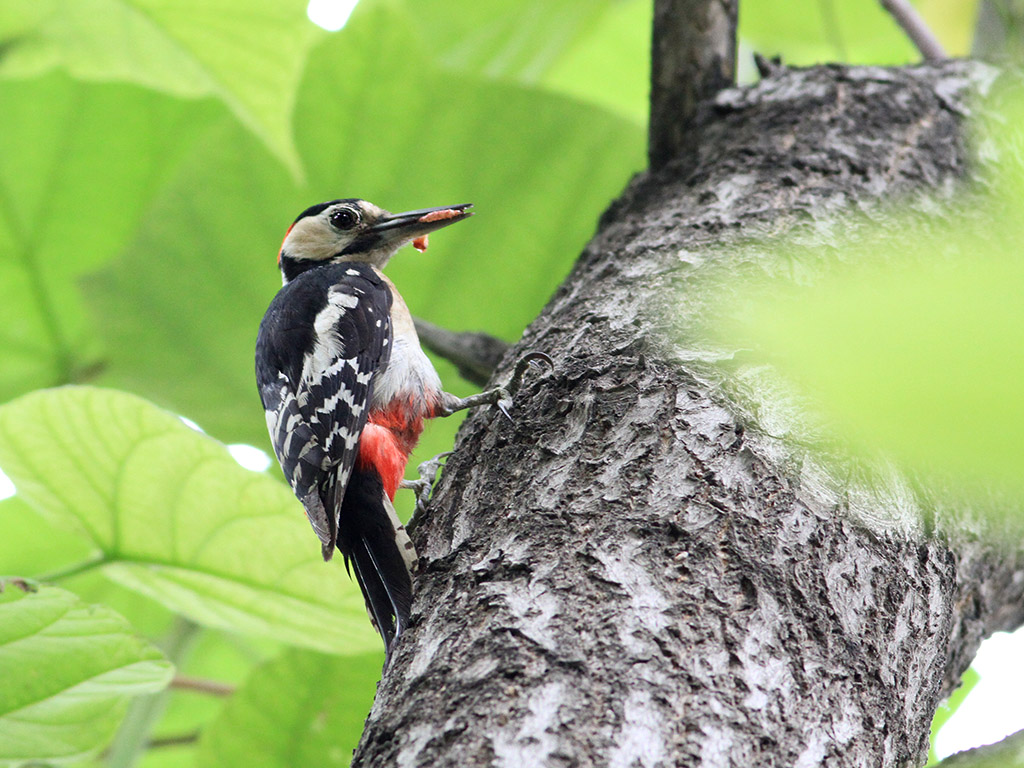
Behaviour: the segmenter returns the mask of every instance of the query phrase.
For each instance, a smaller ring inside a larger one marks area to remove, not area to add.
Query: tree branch
[[[463,378],[481,387],[487,384],[494,370],[510,346],[508,343],[483,332],[453,332],[417,317],[414,320],[417,333],[423,346],[454,364]]]
[[[974,31],[971,55],[980,59],[1006,62],[1010,65],[1018,65],[1024,58],[1024,35],[1020,34],[1024,26],[1024,9],[1019,2],[1011,0],[981,0],[978,6],[976,27]]]
[[[713,98],[720,90],[733,84],[735,79],[736,35],[738,0],[656,0],[652,36],[651,108],[649,130],[649,162],[652,169],[659,168],[672,159],[680,159],[684,162],[693,156],[695,149],[694,129],[700,104]]]
[[[159,737],[151,739],[148,743],[148,748],[155,749],[189,745],[198,742],[200,737],[200,731],[196,730],[191,732],[171,736]]]
[[[934,34],[914,7],[910,4],[909,0],[881,0],[881,4],[890,14],[916,47],[926,61],[933,61],[947,58],[946,52]]]
[[[233,685],[209,679],[179,675],[175,675],[170,684],[171,688],[175,689],[192,691],[218,697],[230,697],[237,688]]]

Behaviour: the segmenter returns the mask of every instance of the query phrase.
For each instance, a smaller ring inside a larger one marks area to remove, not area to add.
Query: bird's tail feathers
[[[398,517],[390,498],[385,492],[382,499],[390,523],[393,529],[395,541],[406,565],[406,569],[409,574],[415,574],[418,569],[418,555],[404,525]]]
[[[394,641],[406,627],[410,616],[412,596],[411,569],[416,563],[415,550],[386,495],[379,474],[371,469],[364,471],[356,470],[350,477],[340,511],[337,542],[347,562],[351,562],[364,597],[370,618],[384,639],[388,658]]]

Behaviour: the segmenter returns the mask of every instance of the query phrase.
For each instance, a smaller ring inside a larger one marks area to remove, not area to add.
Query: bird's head
[[[472,215],[469,203],[393,214],[366,201],[357,199],[340,199],[311,206],[298,216],[286,233],[277,259],[286,283],[303,272],[318,265],[340,262],[365,262],[382,269],[400,247],[413,242],[420,251],[426,249],[426,237],[429,233]]]

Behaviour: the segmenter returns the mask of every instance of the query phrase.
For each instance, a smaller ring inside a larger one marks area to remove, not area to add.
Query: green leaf
[[[493,0],[483,3],[466,0],[409,0],[404,6],[430,50],[445,66],[493,78],[498,77],[527,83],[538,82],[563,52],[587,34],[613,4],[613,0]]]
[[[837,270],[808,291],[790,291],[758,306],[749,322],[757,342],[822,399],[828,409],[861,444],[889,450],[916,466],[951,473],[965,480],[1005,483],[1020,490],[1024,487],[1019,469],[1024,456],[1019,437],[1024,427],[1024,406],[1019,395],[1019,383],[1024,377],[1024,305],[1019,300],[1024,282],[1024,266],[1020,262],[965,253],[957,263],[926,267]]]
[[[976,126],[980,160],[988,162],[992,171],[974,194],[942,207],[917,201],[883,224],[855,216],[832,225],[836,230],[845,223],[847,234],[826,248],[802,247],[793,242],[771,245],[780,263],[768,266],[779,274],[802,275],[802,287],[783,279],[745,286],[731,303],[741,320],[730,345],[755,348],[810,393],[842,434],[871,455],[881,451],[918,470],[952,478],[966,490],[1001,488],[1019,496],[1024,489],[1020,468],[1024,458],[1024,400],[1019,396],[1024,367],[1024,262],[1018,257],[1024,230],[1021,202],[1024,197],[1024,159],[1019,150],[1024,109],[1024,96],[1019,91],[986,126]],[[1000,91],[986,107],[990,112],[1003,98]]]
[[[244,686],[234,694],[221,713],[204,731],[196,756],[196,765],[201,768],[227,766],[258,765],[262,768],[322,768],[347,766],[361,734],[364,720],[372,704],[382,661],[380,653],[341,658],[290,649],[278,658],[255,670]]]
[[[643,163],[644,134],[637,124],[550,93],[437,70],[417,54],[414,39],[397,16],[366,11],[314,53],[297,105],[297,138],[311,186],[299,189],[252,142],[230,123],[212,134],[153,208],[137,238],[121,259],[90,285],[90,297],[110,344],[111,358],[101,382],[134,391],[187,415],[223,441],[268,444],[252,376],[252,351],[259,320],[281,282],[274,262],[283,233],[293,216],[313,202],[347,196],[364,197],[393,210],[469,201],[476,203],[476,217],[435,235],[429,252],[421,256],[407,248],[388,267],[414,313],[455,329],[480,329],[514,339],[543,306],[593,232],[599,212]]]
[[[434,61],[451,70],[528,85],[539,86],[613,110],[641,124],[647,121],[650,62],[649,55],[653,4],[647,0],[568,0],[516,2],[509,0],[481,3],[470,0],[415,0],[403,6],[422,47]],[[356,24],[363,8],[385,5],[364,1],[356,15]]]
[[[86,542],[76,537],[67,537],[66,531],[40,515],[18,495],[0,501],[0,529],[4,534],[0,539],[0,573],[22,573],[35,574],[57,569],[68,563],[83,560],[95,554],[94,549]],[[97,603],[107,601],[90,600]]]
[[[36,590],[23,582],[0,581],[0,725],[0,765],[17,765],[25,761],[62,761],[85,757],[106,745],[123,716],[130,697],[158,691],[168,683],[174,668],[156,647],[134,635],[128,622],[107,607],[86,605],[71,593],[50,586]]]
[[[224,120],[199,147],[142,222],[138,235],[118,261],[85,282],[99,328],[108,346],[107,363],[96,383],[136,392],[162,406],[184,414],[227,443],[243,442],[269,449],[264,416],[255,385],[253,358],[256,334],[261,317],[280,284],[275,254],[290,219],[306,206],[285,172],[262,151],[260,145],[231,121]]]
[[[444,201],[475,203],[477,214],[472,220],[437,234],[432,250],[422,256],[406,250],[388,268],[414,311],[447,327],[483,329],[500,336],[514,339],[543,306],[594,231],[598,215],[644,160],[645,134],[637,123],[541,90],[437,71],[413,52],[401,20],[386,14],[360,16],[362,24],[348,28],[335,44],[322,47],[311,60],[311,73],[331,72],[348,65],[351,78],[309,77],[299,96],[297,138],[309,168],[314,200],[340,194],[339,179],[349,188],[396,211]],[[401,124],[402,132],[388,129]]]
[[[0,408],[0,466],[16,484],[20,496],[62,526],[81,534],[103,552],[98,564],[108,576],[203,624],[276,638],[285,642],[338,653],[360,652],[379,646],[367,619],[361,595],[340,564],[320,562],[319,547],[288,487],[269,477],[242,469],[221,444],[185,426],[179,419],[134,396],[114,391],[74,387],[33,393]]]
[[[184,659],[178,663],[178,674],[189,677],[202,678],[237,686],[245,682],[256,666],[280,655],[283,649],[279,644],[248,636],[244,636],[213,630],[205,630],[198,635],[195,644]],[[215,718],[219,716],[225,705],[225,699],[189,689],[176,688],[168,700],[165,714],[151,734],[152,739],[175,738],[201,731]],[[148,751],[146,759],[139,765],[165,768],[194,768],[192,756],[196,743],[190,743]],[[359,660],[359,656],[345,658]],[[171,760],[166,763],[161,757]]]
[[[611,4],[597,21],[553,62],[540,81],[545,87],[612,110],[646,126],[649,110],[651,29],[654,3],[649,0],[620,0]]]
[[[187,0],[169,3],[162,0],[34,0],[30,3],[8,2],[0,5],[0,38],[6,42],[0,62],[0,78],[25,79],[59,68],[80,80],[132,83],[180,97],[213,96],[223,101],[249,130],[253,131],[294,173],[299,171],[290,122],[294,99],[309,49],[323,35],[306,19],[306,0]]]
[[[87,376],[102,363],[102,351],[76,286],[78,277],[114,256],[134,231],[141,214],[184,151],[206,127],[217,110],[212,103],[183,103],[130,86],[83,85],[57,73],[29,82],[0,80],[0,213],[0,302],[5,308],[5,321],[0,331],[0,402],[36,387],[65,383]]]
[[[138,633],[148,637],[159,637],[167,631],[173,616],[166,608],[150,599],[110,581],[93,568],[76,576],[59,577],[69,564],[94,563],[99,553],[97,548],[83,537],[68,534],[67,526],[52,517],[47,518],[28,505],[22,497],[15,496],[0,501],[0,530],[4,534],[0,539],[0,573],[26,573],[41,581],[53,581],[73,592],[88,603],[100,603],[116,611],[127,619]]]

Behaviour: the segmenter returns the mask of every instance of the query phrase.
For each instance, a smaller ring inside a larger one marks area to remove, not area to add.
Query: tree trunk
[[[771,251],[764,238],[803,225],[804,239],[827,248],[838,235],[834,215],[854,203],[881,216],[895,195],[926,186],[948,192],[968,171],[963,131],[969,91],[985,74],[961,61],[898,70],[837,67],[777,71],[755,86],[722,91],[700,125],[696,156],[636,178],[606,214],[575,268],[504,363],[504,376],[517,351],[544,350],[556,361],[552,375],[531,375],[515,398],[514,424],[487,408],[467,418],[427,515],[413,534],[421,558],[412,622],[385,674],[354,764],[368,766],[871,766],[923,765],[935,705],[955,686],[984,635],[1024,622],[1024,559],[961,528],[965,512],[918,500],[895,475],[879,487],[841,481],[811,453],[778,439],[771,392],[752,406],[742,365],[724,366],[688,330],[707,299],[707,273],[727,277],[757,269]]]

